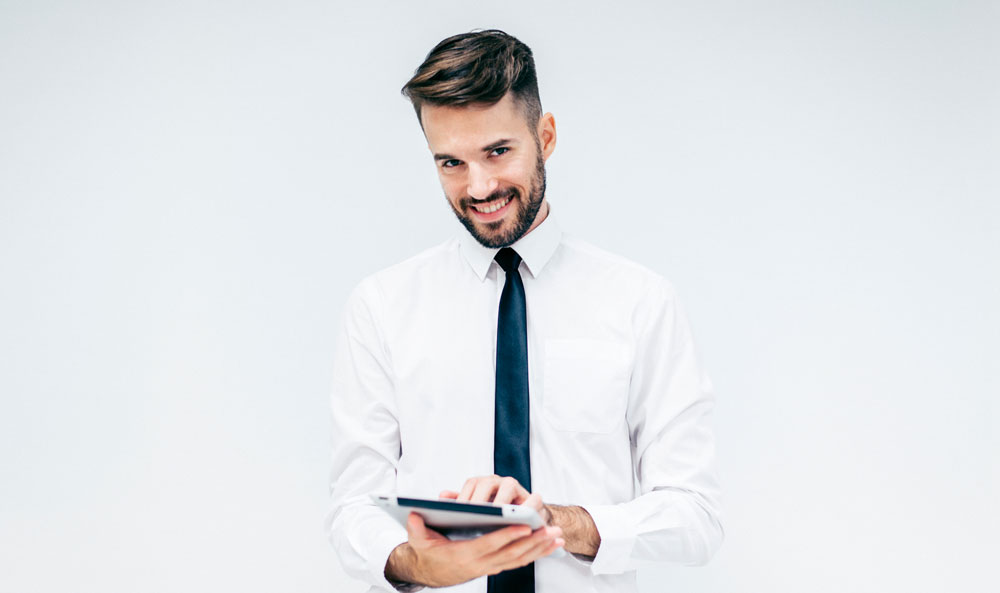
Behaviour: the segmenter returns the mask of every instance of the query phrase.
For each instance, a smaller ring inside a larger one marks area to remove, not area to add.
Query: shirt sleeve
[[[663,562],[681,565],[700,565],[708,562],[720,546],[724,537],[719,508],[720,489],[714,467],[714,436],[708,422],[714,403],[710,380],[700,367],[687,318],[669,283],[661,277],[645,303],[638,307],[633,320],[636,339],[636,357],[630,387],[627,417],[633,454],[633,468],[640,487],[640,495],[634,500],[619,504],[584,506],[593,519],[601,537],[598,553],[592,560],[574,554],[575,559],[590,565],[593,574],[613,574],[634,570],[641,562]]]
[[[384,576],[385,565],[393,549],[408,539],[405,529],[369,499],[371,493],[393,494],[396,487],[396,469],[401,449],[390,362],[378,323],[381,300],[375,280],[370,277],[356,287],[348,300],[335,349],[331,400],[332,434],[332,464],[330,474],[330,509],[325,521],[326,532],[346,572],[351,576],[387,592],[395,589]],[[424,587],[401,585],[398,590],[414,591]]]

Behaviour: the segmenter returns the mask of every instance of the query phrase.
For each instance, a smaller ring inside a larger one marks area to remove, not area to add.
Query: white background
[[[327,495],[328,388],[335,328],[347,293],[361,277],[462,231],[446,204],[411,107],[398,91],[437,40],[478,27],[499,27],[519,37],[535,50],[543,109],[554,114],[560,139],[548,166],[549,197],[564,229],[662,272],[680,289],[719,399],[715,422],[725,494],[726,543],[704,569],[652,565],[639,573],[644,592],[998,591],[998,417],[1000,338],[1000,11],[996,2],[747,2],[569,4],[429,2],[15,2],[0,0],[0,557],[0,592],[361,591],[363,585],[344,576],[321,530]]]

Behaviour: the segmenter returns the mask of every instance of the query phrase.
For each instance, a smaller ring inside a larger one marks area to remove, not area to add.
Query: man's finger
[[[466,501],[470,500],[470,499],[479,479],[477,478],[469,478],[465,483],[461,489],[458,497],[457,498],[458,501]]]
[[[527,495],[527,491],[519,484],[517,480],[511,477],[506,477],[501,479],[494,497],[493,502],[497,504],[518,504],[518,499],[524,499]],[[526,493],[522,496],[522,492]]]
[[[566,541],[561,537],[557,537],[553,540],[547,540],[532,548],[517,558],[516,562],[520,567],[538,559],[549,555],[560,547],[564,547]]]
[[[468,542],[474,544],[477,555],[484,556],[491,554],[518,539],[529,537],[532,533],[531,527],[525,525],[513,525],[488,533]]]
[[[422,516],[415,512],[411,512],[408,517],[406,526],[408,538],[411,543],[415,542],[438,541],[448,541],[448,538],[434,529],[427,526]]]
[[[509,543],[485,559],[499,565],[505,570],[522,566],[542,556],[556,539],[562,537],[562,530],[557,527],[543,527],[534,531],[531,536],[516,540]]]
[[[439,498],[444,499],[457,499],[460,493],[448,490],[444,490],[439,493]]]
[[[427,539],[426,527],[421,516],[414,512],[410,512],[407,519],[406,528],[410,541]]]
[[[492,502],[497,489],[499,485],[499,480],[492,478],[488,478],[479,480],[469,500],[473,502]]]
[[[542,511],[544,505],[541,496],[534,492],[521,501],[515,501],[514,504],[518,504],[523,506],[527,506],[536,510],[544,518]]]

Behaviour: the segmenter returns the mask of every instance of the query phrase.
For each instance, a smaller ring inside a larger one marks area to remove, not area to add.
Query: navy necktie
[[[526,311],[524,288],[518,269],[521,258],[512,248],[502,248],[494,258],[507,274],[499,306],[496,353],[495,423],[494,442],[494,472],[501,477],[512,476],[527,490],[531,492],[529,448],[529,407]],[[534,563],[488,577],[488,593],[534,593]]]

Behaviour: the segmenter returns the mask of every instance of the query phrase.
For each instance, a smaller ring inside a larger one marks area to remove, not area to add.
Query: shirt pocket
[[[624,343],[594,339],[546,339],[545,343],[543,387],[544,393],[543,414],[553,428],[563,431],[606,433],[613,431],[625,418],[631,369],[629,349]]]

